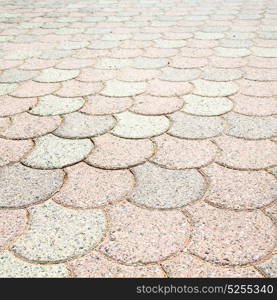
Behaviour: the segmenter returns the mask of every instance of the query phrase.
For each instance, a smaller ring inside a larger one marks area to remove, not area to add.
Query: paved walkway
[[[53,277],[277,277],[276,237],[277,161],[277,0],[122,0],[44,1],[0,0],[0,260],[0,277]]]

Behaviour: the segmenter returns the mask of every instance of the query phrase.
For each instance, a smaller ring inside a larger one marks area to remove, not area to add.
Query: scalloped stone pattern
[[[220,0],[215,1],[167,0],[59,1],[43,1],[1,0],[0,29],[0,277],[17,278],[74,278],[223,277],[276,277],[277,121],[277,10],[276,1]]]

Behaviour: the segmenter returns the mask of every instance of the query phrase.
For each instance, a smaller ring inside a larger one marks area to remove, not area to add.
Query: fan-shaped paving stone
[[[15,91],[18,86],[16,85],[18,84],[16,84],[0,83],[0,96],[5,95],[6,95]]]
[[[28,71],[16,69],[9,69],[4,71],[3,71],[0,76],[0,82],[3,83],[14,83],[23,81],[31,79],[39,74],[39,72],[35,71]]]
[[[10,163],[19,161],[22,157],[23,157],[31,150],[33,146],[33,142],[28,140],[28,141],[9,140],[0,138],[0,166],[2,166]]]
[[[104,135],[99,137],[94,138],[93,140],[96,146],[94,150],[88,157],[85,161],[94,166],[107,169],[116,169],[127,168],[142,163],[153,154],[153,150],[154,151],[152,142],[149,140],[134,140],[116,137],[109,134]]]
[[[276,230],[271,220],[258,210],[251,212],[236,212],[223,209],[218,209],[207,204],[198,202],[192,206],[185,209],[190,213],[194,225],[191,242],[188,249],[191,253],[195,254],[205,260],[215,263],[225,265],[240,265],[252,263],[265,257],[274,250],[275,243],[275,239]]]
[[[144,263],[149,263],[159,261],[183,249],[188,241],[190,233],[190,226],[185,216],[178,211],[169,211],[149,210],[137,207],[126,202],[112,206],[108,211],[110,219],[110,230],[106,238],[99,248],[101,252],[112,258],[128,264]],[[174,231],[174,235],[170,234]]]
[[[244,69],[243,67],[244,77],[245,79],[261,81],[276,81],[277,79],[277,70],[275,69],[270,69],[266,68],[264,69],[252,67],[245,67]]]
[[[273,68],[273,69],[277,68],[277,58],[267,58],[261,57],[251,56],[249,57],[248,58],[248,66],[252,67],[261,68],[266,68],[270,69]]]
[[[116,47],[120,44],[119,43],[118,41],[106,41],[96,40],[98,41],[94,41],[90,43],[90,45],[86,48],[93,49],[111,49]]]
[[[277,58],[277,48],[272,48],[256,47],[252,47],[251,50],[254,55],[260,57],[266,57],[273,58]]]
[[[152,277],[159,278],[164,277],[164,274],[159,266],[155,265],[139,266],[130,266],[124,265],[118,262],[111,260],[107,258],[102,254],[100,254],[95,251],[85,255],[85,256],[69,262],[69,266],[73,271],[73,277],[86,278],[145,278]]]
[[[182,98],[185,102],[185,104],[181,111],[183,111],[190,114],[202,116],[214,116],[223,114],[231,110],[233,106],[233,103],[228,98],[224,97],[204,97],[193,95],[187,95]]]
[[[274,255],[268,260],[261,264],[257,266],[258,268],[259,269],[265,273],[268,277],[275,278],[277,277],[277,255]]]
[[[56,115],[69,113],[77,110],[81,108],[85,101],[83,98],[65,98],[52,95],[47,95],[49,96],[44,96],[39,98],[38,104],[30,111],[32,114],[44,116],[52,115]]]
[[[58,62],[59,63],[55,65],[55,68],[60,69],[70,70],[74,69],[78,69],[82,68],[91,67],[93,64],[94,66],[94,60],[90,59],[78,59],[70,57],[68,58],[66,58]]]
[[[35,140],[36,145],[32,152],[23,160],[23,163],[29,166],[35,168],[50,169],[61,168],[73,164],[82,160],[87,157],[93,146],[92,142],[89,139],[75,140],[61,138],[50,134]]]
[[[61,137],[70,138],[82,138],[96,136],[103,134],[113,128],[115,121],[113,117],[109,116],[95,116],[83,114],[83,113],[76,112],[64,116],[64,121],[59,128],[55,130],[54,134]]]
[[[209,192],[206,197],[205,200],[225,208],[238,209],[242,210],[245,209],[255,209],[267,205],[277,197],[277,185],[274,176],[262,170],[260,171],[240,171],[227,168],[214,164],[203,169],[208,176],[210,181],[209,188]]]
[[[0,256],[0,260],[1,264],[0,269],[0,278],[64,278],[69,276],[69,273],[65,265],[61,264],[43,265],[28,263],[22,260],[17,258],[8,251],[4,251]]]
[[[23,64],[23,61],[21,60],[10,60],[2,59],[0,58],[1,71],[2,70],[3,70],[17,67]]]
[[[216,139],[217,143],[222,150],[221,154],[217,160],[219,163],[235,169],[260,169],[276,165],[277,163],[277,146],[275,143],[268,140],[261,141],[247,140],[240,139],[233,137],[228,137],[224,136]]]
[[[21,238],[17,240],[12,249],[17,255],[30,261],[34,261],[43,263],[48,262],[61,262],[84,254],[97,245],[102,237],[106,225],[105,214],[100,210],[74,210],[60,206],[51,201],[48,201],[42,204],[37,205],[29,209],[30,217],[29,229]]]
[[[161,69],[162,73],[158,78],[162,80],[169,81],[174,81],[172,82],[179,81],[188,81],[196,79],[200,76],[201,72],[199,69],[180,69],[168,67]]]
[[[193,93],[197,95],[211,97],[219,97],[228,96],[233,94],[238,91],[238,87],[235,83],[231,82],[216,82],[204,80],[194,80],[193,83],[195,87]]]
[[[257,97],[270,97],[277,96],[277,81],[269,82],[264,82],[254,81],[243,79],[244,80],[239,80],[238,83],[240,87],[240,92],[245,95]]]
[[[143,56],[145,57],[152,58],[162,58],[171,57],[177,55],[179,50],[178,49],[174,49],[164,48],[166,49],[160,48],[156,48],[152,47],[154,48],[146,48],[145,47]]]
[[[40,52],[42,53],[36,54],[38,53],[33,54],[38,58],[44,59],[46,60],[59,59],[67,57],[72,55],[74,53],[70,50],[66,50],[52,49],[49,49],[45,50]],[[28,58],[31,58],[29,54]]]
[[[25,63],[20,66],[20,69],[27,70],[39,70],[53,67],[54,66],[58,63],[58,60],[47,60],[35,58],[33,58],[25,60]]]
[[[118,122],[114,128],[111,132],[115,135],[120,137],[131,138],[144,138],[156,136],[161,134],[168,130],[170,125],[169,121],[166,117],[162,116],[145,116],[132,113],[128,112],[124,112],[116,115]]]
[[[167,97],[173,96],[171,97],[187,94],[192,90],[192,86],[190,83],[184,82],[176,82],[162,81],[158,79],[155,79],[148,82],[148,87],[147,85],[146,93],[148,93],[151,95],[156,96],[160,96],[164,97],[169,96]]]
[[[64,174],[61,170],[36,170],[22,165],[18,163],[10,166],[5,166],[0,169],[0,176],[1,180],[0,189],[0,207],[24,207],[41,201],[46,200],[60,188],[63,182]]]
[[[93,82],[110,80],[114,79],[116,75],[116,71],[114,70],[105,70],[89,68],[86,68],[82,70],[80,75],[77,78],[78,80],[86,82]]]
[[[35,98],[19,98],[8,96],[1,96],[0,99],[0,117],[3,117],[12,115],[26,111],[27,111],[31,108],[37,103],[37,99]]]
[[[21,83],[15,91],[11,93],[12,96],[21,97],[21,98],[30,97],[37,97],[47,95],[53,93],[59,89],[61,87],[59,83],[43,83],[35,82],[30,80],[22,83]],[[1,84],[0,86],[0,91],[1,89]]]
[[[164,58],[160,58],[138,57],[134,59],[133,60],[132,67],[140,69],[152,69],[161,68],[167,66],[168,62],[168,59]]]
[[[168,114],[176,111],[182,108],[182,107],[184,103],[181,99],[177,98],[169,97],[158,97],[146,95],[140,95],[135,97],[134,98],[135,102],[134,105],[129,109],[132,111],[139,114],[148,115],[155,115]]]
[[[79,163],[79,164],[66,168],[65,170],[68,176],[66,181],[62,188],[53,198],[57,202],[66,206],[86,208],[91,208],[112,203],[123,199],[132,189],[134,182],[133,176],[129,170],[103,170],[95,168],[84,163]]]
[[[228,129],[226,134],[237,137],[241,138],[250,139],[264,139],[273,137],[277,135],[277,118],[272,116],[261,117],[253,116],[246,116],[234,113],[228,113],[224,117],[227,121],[228,125]]]
[[[262,277],[260,273],[256,271],[254,267],[251,266],[247,267],[222,267],[211,264],[185,252],[181,252],[179,255],[171,259],[162,262],[162,266],[170,277],[176,278],[258,278]]]
[[[56,94],[57,96],[66,97],[76,97],[85,96],[98,93],[103,87],[104,86],[100,83],[88,82],[90,83],[85,82],[81,82],[76,80],[70,80],[62,83],[62,88],[57,91]]]
[[[226,57],[214,56],[209,58],[211,66],[217,68],[238,68],[246,65],[247,64],[247,60],[244,58],[234,58]]]
[[[204,141],[186,140],[173,137],[165,134],[155,138],[153,140],[156,144],[157,148],[155,154],[151,159],[152,162],[170,169],[198,168],[208,164],[213,161],[218,150],[216,146],[212,142],[205,140]]]
[[[12,139],[24,139],[33,138],[44,135],[55,130],[61,123],[61,118],[57,116],[45,117],[41,117],[32,115],[24,112],[25,113],[18,114],[11,117],[12,124],[5,130],[1,132],[1,135],[7,138]]]
[[[89,114],[94,115],[99,115],[112,114],[124,111],[128,109],[133,103],[132,99],[130,98],[125,97],[121,98],[117,97],[115,98],[98,95],[96,96],[89,96],[87,97],[87,101],[83,108],[79,111]]]
[[[130,197],[130,200],[140,206],[144,206],[159,209],[165,209],[181,207],[186,205],[201,198],[205,190],[205,184],[202,175],[196,170],[171,170],[160,167],[150,163],[146,163],[133,169],[132,169],[135,175],[136,181],[136,186]]]
[[[159,76],[160,75],[160,71],[158,70],[150,70],[152,69],[147,70],[143,69],[127,68],[123,68],[118,71],[117,78],[118,80],[127,81],[143,81],[150,80]]]
[[[143,93],[145,90],[145,86],[146,86],[144,82],[126,82],[115,80],[109,80],[111,81],[106,81],[105,88],[101,91],[101,95],[105,96],[114,97],[123,97],[134,96]]]
[[[105,58],[97,58],[95,66],[95,68],[106,70],[115,70],[127,67],[131,64],[132,61],[129,59],[112,58],[108,58],[104,57]]]
[[[179,56],[174,56],[170,61],[169,66],[175,68],[185,69],[198,68],[202,67],[207,65],[208,61],[206,58],[194,58]]]
[[[206,117],[186,115],[185,113],[181,112],[177,112],[169,116],[170,120],[173,122],[172,126],[169,130],[168,133],[174,136],[182,138],[203,139],[216,136],[220,134],[224,129],[224,120],[220,117]]]
[[[216,54],[216,55],[224,57],[243,57],[247,56],[251,54],[251,51],[246,48],[230,48],[218,47],[214,49]]]
[[[79,70],[61,70],[53,68],[49,68],[44,70],[43,70],[39,76],[35,77],[35,79],[34,80],[38,82],[60,82],[75,78],[76,77],[78,76],[79,72]]]
[[[242,77],[243,73],[243,72],[237,69],[216,68],[205,68],[203,71],[202,75],[202,79],[213,81],[229,81],[239,79]]]
[[[177,48],[181,48],[188,44],[187,43],[187,42],[183,40],[172,40],[160,39],[156,39],[155,42],[154,47],[161,48],[170,48],[168,49]]]
[[[235,104],[234,109],[235,112],[247,115],[262,116],[268,116],[273,114],[277,114],[277,102],[275,98],[273,97],[258,97],[248,96],[240,94],[237,94],[229,98],[233,100]]]
[[[0,251],[4,250],[5,248],[10,246],[10,243],[14,241],[19,236],[22,234],[26,226],[27,220],[27,216],[26,211],[22,209],[22,210],[16,209],[18,210],[13,210],[1,209],[0,212],[0,234],[1,232],[0,239]],[[2,273],[1,270],[1,264],[0,269],[0,274]]]

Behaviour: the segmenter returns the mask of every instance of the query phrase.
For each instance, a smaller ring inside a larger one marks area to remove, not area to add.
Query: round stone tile
[[[205,191],[205,184],[204,179],[200,173],[196,170],[171,170],[160,167],[150,163],[146,163],[132,169],[135,175],[136,181],[136,186],[130,197],[130,201],[135,203],[140,206],[159,209],[165,209],[182,207],[201,198]]]
[[[23,112],[27,111],[33,107],[37,102],[37,98],[19,98],[8,96],[1,96],[0,99],[0,117],[4,117],[9,116]]]
[[[5,95],[6,95],[15,91],[18,87],[18,85],[16,84],[0,83],[0,96]]]
[[[192,82],[194,84],[195,88],[193,91],[194,94],[202,96],[213,97],[220,97],[229,96],[237,92],[239,88],[238,87],[235,83],[231,82],[216,82],[204,80],[196,80]]]
[[[277,189],[276,180],[274,176],[262,170],[260,171],[240,171],[227,168],[214,164],[202,169],[208,175],[210,183],[209,184],[209,191],[205,199],[205,200],[225,208],[238,209],[242,210],[249,209],[256,209],[269,204],[271,202],[277,197]]]
[[[217,143],[222,150],[221,154],[217,160],[219,163],[235,169],[252,169],[256,170],[265,168],[276,165],[277,161],[277,146],[275,143],[268,140],[260,141],[247,140],[239,139],[234,137],[230,137],[224,136],[216,139]]]
[[[32,152],[22,161],[26,165],[34,168],[49,169],[62,168],[66,166],[71,165],[84,159],[88,156],[93,147],[92,142],[88,139],[74,140],[61,138],[50,134],[39,138],[35,140],[36,145]]]
[[[12,139],[26,139],[38,137],[46,134],[55,130],[61,123],[61,118],[57,116],[46,117],[41,117],[32,115],[24,112],[11,117],[11,125],[5,130],[1,132],[1,135],[7,138]]]
[[[159,266],[155,265],[139,266],[130,266],[124,265],[118,262],[108,259],[104,255],[94,251],[85,256],[69,262],[69,266],[73,271],[73,276],[80,278],[152,278],[150,277],[160,278],[164,277],[164,274]]]
[[[181,253],[172,259],[167,260],[161,263],[169,277],[176,278],[237,278],[261,278],[262,276],[255,268],[251,266],[247,267],[222,267],[211,264],[185,252],[181,252]]]
[[[243,79],[238,81],[238,83],[240,87],[240,92],[245,95],[257,97],[270,97],[277,96],[277,83],[276,81],[264,82],[255,81]]]
[[[168,67],[166,67],[161,69],[162,73],[158,78],[162,80],[169,81],[177,82],[180,81],[190,81],[196,79],[201,76],[201,72],[200,70],[195,68],[193,69],[180,69]]]
[[[55,135],[66,138],[83,138],[101,135],[107,132],[113,128],[115,121],[113,117],[109,116],[95,116],[83,114],[84,113],[76,112],[69,114],[63,116],[64,121],[59,128],[54,131]]]
[[[121,203],[111,207],[108,211],[108,215],[110,219],[110,230],[104,242],[100,245],[99,250],[108,256],[119,261],[129,264],[145,264],[160,261],[184,248],[189,239],[190,231],[190,226],[185,216],[178,211],[163,211],[142,209],[128,203]],[[174,231],[174,235],[170,234]]]
[[[69,272],[64,264],[41,265],[37,264],[28,263],[22,260],[17,258],[8,251],[4,251],[4,252],[0,254],[1,269],[0,278],[64,278],[69,277]]]
[[[107,169],[117,169],[128,168],[142,163],[153,154],[154,149],[151,141],[146,139],[136,140],[121,138],[108,134],[99,137],[93,138],[96,147],[86,160],[87,163],[94,166]]]
[[[57,91],[55,95],[62,97],[74,97],[87,96],[89,95],[98,93],[103,88],[103,84],[96,82],[98,83],[88,82],[90,83],[85,82],[81,82],[76,80],[70,80],[62,83],[62,88]]]
[[[66,168],[65,171],[67,175],[67,179],[61,189],[53,198],[53,200],[65,206],[69,206],[75,208],[91,208],[109,204],[124,199],[132,189],[134,182],[133,176],[129,170],[103,170],[95,168],[84,163],[80,163]]]
[[[63,183],[64,173],[60,170],[35,170],[31,168],[26,167],[18,163],[10,166],[5,166],[0,169],[0,176],[1,180],[0,189],[1,193],[0,203],[0,207],[7,207],[11,208],[18,207],[25,207],[30,205],[41,201],[46,200],[54,194],[60,188]]]
[[[130,107],[132,106],[133,102],[131,98],[123,97],[122,98],[116,97],[107,97],[99,95],[94,95],[96,96],[89,96],[87,97],[87,101],[80,111],[86,113],[86,114],[97,115],[101,115],[112,114],[122,112],[126,110]]]
[[[224,130],[224,120],[220,117],[206,117],[186,115],[185,113],[181,112],[177,112],[169,116],[169,117],[173,124],[172,125],[168,132],[171,135],[182,138],[203,139],[212,137],[217,136]]]
[[[105,88],[101,91],[101,95],[105,96],[114,97],[124,97],[133,96],[141,94],[145,91],[146,86],[144,82],[126,82],[115,80],[110,80],[105,82]]]
[[[31,79],[40,74],[36,71],[28,71],[16,69],[9,69],[4,71],[3,71],[0,76],[0,82],[3,83],[14,83],[23,81]]]
[[[116,117],[118,121],[117,125],[114,128],[111,133],[117,136],[127,138],[146,138],[156,136],[161,134],[168,130],[170,125],[169,121],[166,117],[162,116],[145,116],[132,113],[128,112],[122,112],[124,113],[117,114]]]
[[[179,96],[182,95],[187,94],[192,90],[192,86],[190,83],[184,82],[176,82],[162,81],[158,79],[154,79],[154,80],[149,81],[147,86],[146,93],[150,93],[149,94],[154,96],[169,97]]]
[[[161,166],[171,169],[175,169],[198,168],[204,166],[210,163],[214,160],[218,150],[216,146],[211,142],[207,140],[200,141],[179,139],[166,134],[160,136],[153,139],[156,144],[157,149],[154,156],[150,160],[155,163]]]
[[[62,70],[53,68],[43,69],[40,75],[35,77],[34,80],[34,81],[41,82],[60,82],[75,78],[76,77],[79,75],[79,70]]]
[[[239,138],[252,139],[265,139],[273,137],[277,135],[277,118],[272,116],[261,117],[253,116],[247,116],[239,114],[233,113],[228,113],[223,117],[227,120],[228,126],[226,133],[228,135],[234,136]]]
[[[4,165],[12,163],[17,162],[27,154],[33,147],[33,142],[28,140],[25,141],[15,140],[0,139],[0,166],[4,166]]]
[[[55,263],[64,261],[83,255],[98,244],[103,236],[106,225],[105,214],[100,210],[74,210],[60,206],[51,201],[29,208],[30,216],[29,230],[17,240],[12,249],[17,255],[29,261],[44,263],[50,262]]]
[[[135,101],[134,105],[129,110],[139,114],[148,115],[156,115],[169,114],[178,110],[181,109],[184,103],[181,99],[177,98],[169,97],[158,97],[146,95],[142,94],[144,95],[140,95],[133,98]]]
[[[148,69],[150,70],[131,68],[123,68],[119,70],[118,70],[116,78],[121,81],[133,82],[134,81],[145,81],[153,79],[159,76],[160,75],[160,71],[158,70],[152,69],[154,70]]]
[[[75,111],[81,108],[85,102],[85,101],[82,97],[76,98],[65,98],[52,95],[48,95],[48,96],[39,97],[39,99],[38,103],[35,107],[31,108],[33,109],[29,112],[36,115],[45,116],[64,114],[70,113]]]
[[[222,82],[223,81],[225,82],[234,80],[242,78],[243,74],[243,72],[237,69],[218,68],[214,68],[210,67],[211,68],[204,68],[201,78],[205,80],[214,81],[218,81]]]
[[[81,72],[77,79],[84,82],[94,82],[110,80],[114,79],[116,76],[116,70],[106,70],[90,68],[86,68],[82,70],[81,71]]]
[[[273,249],[275,245],[276,235],[276,230],[271,220],[260,211],[246,212],[235,212],[216,208],[204,203],[199,203],[187,208],[192,218],[194,225],[191,242],[188,249],[192,253],[207,261],[223,265],[240,265],[249,264],[262,259],[268,255]]]
[[[185,105],[181,110],[189,114],[203,116],[214,116],[221,115],[231,110],[233,106],[233,103],[226,97],[205,97],[194,95],[188,95],[181,98],[185,101]]]

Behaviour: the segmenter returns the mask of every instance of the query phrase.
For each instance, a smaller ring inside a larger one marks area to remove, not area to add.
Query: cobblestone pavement
[[[277,175],[277,0],[271,0],[85,0],[47,1],[1,0],[0,23],[0,277],[277,277],[276,223]]]

